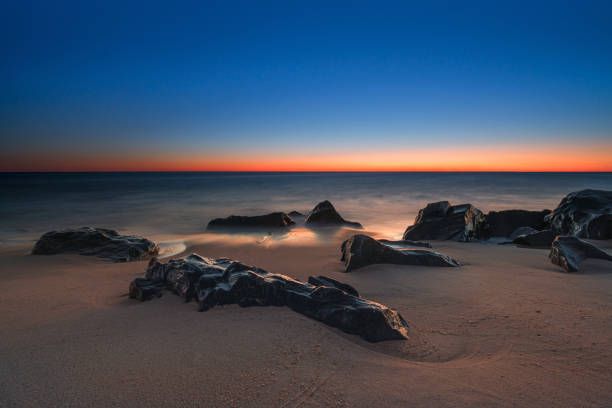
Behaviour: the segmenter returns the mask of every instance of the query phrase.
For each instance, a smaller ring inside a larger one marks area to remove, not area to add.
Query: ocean
[[[144,235],[154,239],[202,234],[211,218],[235,215],[255,215],[278,211],[288,212],[295,210],[306,213],[320,201],[329,199],[345,219],[361,222],[366,230],[379,231],[392,238],[399,238],[406,227],[412,224],[418,211],[429,202],[448,200],[451,204],[472,203],[483,211],[513,209],[541,210],[554,208],[567,193],[587,188],[612,190],[612,173],[499,173],[419,172],[397,173],[366,172],[362,173],[168,173],[0,173],[0,242],[6,242],[37,239],[44,232],[56,229],[85,226],[95,226],[113,228],[125,233]]]

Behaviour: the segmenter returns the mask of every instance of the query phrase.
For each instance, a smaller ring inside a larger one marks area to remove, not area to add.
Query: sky
[[[0,171],[317,171],[384,170],[553,171],[612,171],[612,1],[499,2],[485,1],[354,2],[126,1],[26,1],[0,1],[0,48],[4,61],[0,63]]]

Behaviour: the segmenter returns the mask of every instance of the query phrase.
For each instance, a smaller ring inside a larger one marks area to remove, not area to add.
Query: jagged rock
[[[302,217],[305,215],[299,212],[294,210],[294,211],[289,212],[288,216],[289,215],[291,217]]]
[[[551,229],[558,235],[571,235],[583,238],[604,239],[612,239],[612,191],[598,190],[587,189],[571,193],[564,197],[558,206],[547,218],[551,225]]]
[[[63,253],[76,253],[82,255],[96,256],[118,262],[122,262],[145,259],[156,255],[159,251],[158,245],[144,237],[119,235],[116,231],[102,228],[83,227],[81,228],[47,232],[37,241],[32,251],[32,255],[47,255]]]
[[[476,235],[479,226],[484,218],[482,212],[470,204],[465,204],[453,206],[447,201],[440,201],[442,202],[430,203],[424,208],[420,210],[415,220],[414,225],[408,227],[403,236],[403,240],[452,240],[467,241]]]
[[[315,285],[295,280],[285,275],[273,274],[259,268],[249,266],[226,258],[210,259],[193,254],[186,258],[171,260],[164,264],[156,260],[151,261],[147,270],[145,282],[140,281],[133,286],[139,286],[163,284],[169,289],[188,300],[194,298],[198,299],[200,311],[204,311],[217,305],[238,304],[243,307],[252,306],[287,306],[297,312],[349,333],[360,335],[364,339],[372,342],[407,338],[408,324],[399,313],[381,304],[354,296],[343,289],[351,286],[323,277],[311,278],[314,282],[325,280],[325,285]]]
[[[525,246],[546,248],[550,247],[555,237],[555,233],[550,230],[545,230],[529,234],[519,236],[512,241],[515,244],[521,245]]]
[[[334,287],[339,289],[349,294],[354,296],[359,297],[357,290],[350,285],[346,284],[330,278],[323,276],[319,276],[315,277],[311,275],[308,279],[308,283],[312,284],[314,286],[325,286]]]
[[[331,202],[326,200],[316,205],[307,218],[305,222],[306,224],[315,225],[345,225],[357,228],[362,228],[361,224],[357,222],[346,221],[335,209]]]
[[[342,255],[340,260],[344,262],[345,268],[345,272],[349,272],[355,269],[372,264],[388,264],[411,265],[458,267],[459,263],[453,259],[440,253],[426,250],[398,250],[377,241],[369,236],[359,234],[353,236],[342,243],[341,249]]]
[[[512,240],[516,239],[520,236],[533,234],[538,232],[539,231],[531,227],[519,227],[510,234],[509,238]]]
[[[504,211],[492,211],[487,214],[484,219],[478,230],[478,237],[481,239],[488,239],[492,237],[509,237],[518,227],[529,227],[536,230],[543,230],[548,226],[545,221],[545,217],[550,214],[550,210],[537,211],[517,210],[506,210]]]
[[[579,264],[585,259],[590,258],[600,259],[612,261],[612,256],[591,243],[586,242],[576,237],[570,236],[557,236],[553,242],[551,251],[549,257],[552,263],[561,266],[568,272],[577,272]]]
[[[278,228],[287,227],[295,224],[295,222],[286,214],[282,212],[275,212],[270,214],[255,216],[240,216],[232,215],[226,218],[219,218],[211,220],[206,228],[210,230],[218,229],[241,228]]]

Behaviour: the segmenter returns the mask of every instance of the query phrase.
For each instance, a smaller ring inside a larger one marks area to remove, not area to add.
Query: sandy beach
[[[0,406],[86,406],[327,407],[410,406],[414,407],[509,406],[605,407],[612,404],[612,270],[606,261],[588,260],[581,265],[581,273],[569,274],[549,262],[547,250],[479,243],[432,242],[434,248],[462,262],[461,268],[373,265],[345,274],[339,259],[339,243],[352,232],[341,230],[322,239],[282,240],[194,237],[186,241],[186,250],[180,256],[194,252],[204,256],[233,258],[255,266],[303,280],[310,275],[322,274],[353,285],[364,297],[397,309],[410,324],[410,340],[370,343],[282,307],[255,307],[223,306],[198,314],[197,307],[170,293],[146,303],[127,298],[128,282],[144,273],[148,262],[112,263],[93,257],[73,255],[30,256],[31,243],[16,243],[0,245],[0,328]],[[596,242],[610,253],[612,240]]]

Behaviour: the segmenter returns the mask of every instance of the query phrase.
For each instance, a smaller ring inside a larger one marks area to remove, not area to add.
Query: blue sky
[[[87,151],[188,150],[239,150],[247,154],[304,149],[307,153],[347,147],[357,150],[419,146],[494,145],[498,143],[608,143],[612,138],[612,8],[611,2],[338,2],[146,2],[22,2],[2,3],[1,44],[5,60],[1,65],[0,130],[5,152],[36,150]]]

